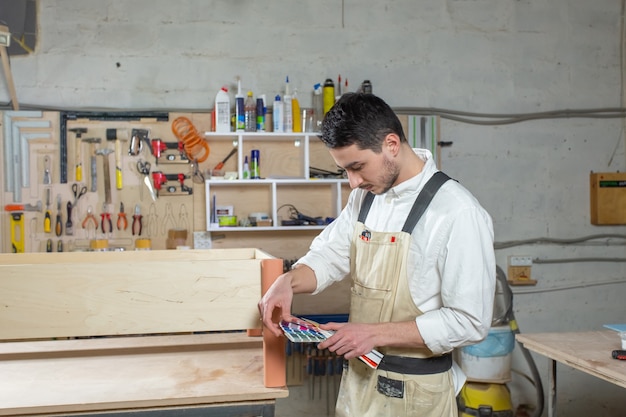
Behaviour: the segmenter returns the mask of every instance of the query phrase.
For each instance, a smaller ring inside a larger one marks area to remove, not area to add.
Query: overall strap
[[[403,227],[402,231],[411,234],[417,223],[427,208],[434,196],[442,185],[451,178],[441,171],[438,171],[431,177],[419,194]]]
[[[438,171],[431,177],[419,194],[403,227],[402,231],[406,232],[410,234],[428,206],[436,193],[443,184],[451,178],[441,171]],[[364,198],[359,212],[358,219],[359,222],[364,223],[370,209],[375,195],[369,191]]]
[[[362,203],[359,213],[358,217],[358,221],[365,224],[365,220],[371,207],[372,202],[374,198],[374,194],[370,192],[368,192],[365,197]]]

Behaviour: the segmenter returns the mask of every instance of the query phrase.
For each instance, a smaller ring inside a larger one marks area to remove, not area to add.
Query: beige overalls
[[[337,402],[335,416],[358,417],[377,416],[445,417],[458,415],[454,392],[454,385],[449,366],[451,359],[448,355],[431,359],[415,359],[411,358],[433,358],[432,352],[426,348],[419,349],[389,348],[376,348],[386,356],[382,361],[399,359],[400,367],[392,367],[393,370],[381,370],[383,363],[376,371],[357,359],[352,359],[344,369]],[[430,198],[425,203],[422,190],[402,232],[393,233],[372,231],[364,224],[372,197],[367,197],[363,203],[351,245],[351,267],[353,281],[350,314],[350,322],[371,323],[412,321],[422,313],[413,302],[409,289],[407,270],[407,258],[411,237],[410,233],[428,205]],[[434,175],[430,188],[431,197],[448,177],[439,172]],[[411,365],[408,374],[401,366],[407,362]],[[421,199],[421,207],[415,209]]]

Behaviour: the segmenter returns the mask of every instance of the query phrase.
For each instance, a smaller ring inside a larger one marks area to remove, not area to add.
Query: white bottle
[[[283,119],[283,103],[281,100],[280,95],[276,95],[275,100],[273,104],[273,112],[272,116],[273,118],[273,122],[274,132],[284,132]]]
[[[215,131],[219,133],[225,133],[230,132],[230,100],[227,87],[222,87],[216,96],[215,103]]]
[[[283,106],[284,118],[283,116],[284,123],[283,127],[284,131],[289,133],[293,132],[293,120],[292,97],[290,92],[289,83],[289,79],[287,75],[286,79],[285,90],[283,101]]]

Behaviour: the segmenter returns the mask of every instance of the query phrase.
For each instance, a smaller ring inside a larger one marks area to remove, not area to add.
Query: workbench
[[[282,273],[282,261],[255,249],[33,254],[0,254],[0,415],[106,416],[131,414],[135,417],[182,415],[188,416],[273,416],[275,399],[286,397],[284,338],[277,338],[267,332],[261,337],[250,336],[261,333],[261,324],[256,304],[273,279]]]
[[[517,334],[515,338],[529,350],[549,358],[551,362],[548,403],[548,415],[552,417],[556,416],[557,374],[556,364],[559,362],[573,368],[622,387],[626,388],[626,361],[616,360],[611,357],[612,350],[620,349],[620,342],[616,332],[608,330],[599,331],[552,333]]]

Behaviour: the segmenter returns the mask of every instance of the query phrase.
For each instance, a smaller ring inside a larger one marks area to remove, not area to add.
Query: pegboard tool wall
[[[87,249],[92,239],[107,239],[110,247],[121,247],[127,250],[133,250],[136,237],[149,238],[153,249],[167,249],[168,230],[184,231],[188,234],[185,243],[178,240],[169,243],[193,247],[193,230],[205,230],[204,211],[204,184],[193,182],[194,166],[176,149],[171,149],[178,141],[171,129],[171,122],[181,116],[189,118],[200,133],[210,129],[210,113],[164,113],[164,117],[126,117],[124,113],[97,113],[31,112],[2,112],[2,138],[0,179],[3,185],[2,200],[3,213],[0,231],[2,252],[12,252],[12,240],[19,237],[6,206],[11,204],[36,206],[41,201],[41,211],[24,211],[19,227],[23,227],[24,239],[21,243],[25,252],[45,252],[49,241],[55,253],[61,241],[63,251]],[[154,186],[153,172],[164,174],[157,199],[153,201],[143,176],[136,168],[139,161],[151,163],[149,179]],[[147,131],[147,138],[136,155],[129,155],[133,131],[137,129]],[[67,235],[68,213],[68,202],[74,202],[72,187],[75,183],[79,192],[84,185],[87,191],[71,210],[72,235]],[[219,162],[220,153],[210,156],[196,168],[201,172]],[[110,204],[105,204],[106,196],[104,169],[105,157],[109,164]],[[155,157],[148,142],[158,138],[165,144],[159,158]],[[140,235],[132,230],[136,205],[142,216],[142,230]],[[110,215],[112,232],[102,231],[102,216],[105,208]],[[128,226],[124,229],[122,220],[118,231],[119,203],[123,203]],[[46,210],[51,214],[51,232],[43,230]],[[121,190],[116,185],[116,164],[118,158],[121,169]],[[96,181],[92,184],[91,159],[95,155]],[[55,229],[58,213],[61,220],[61,233],[58,237]],[[77,182],[77,166],[82,163],[82,178]],[[115,140],[119,141],[121,151],[116,158]],[[87,216],[90,209],[98,226]],[[51,199],[47,207],[48,192]],[[100,142],[89,140],[98,137]],[[182,183],[176,178],[181,174]]]

